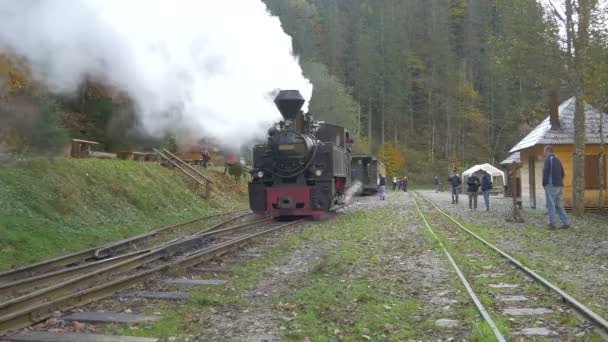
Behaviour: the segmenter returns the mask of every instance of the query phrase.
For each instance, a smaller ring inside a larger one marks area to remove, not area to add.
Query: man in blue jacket
[[[563,229],[569,228],[568,219],[563,204],[563,192],[564,186],[563,179],[565,175],[561,161],[554,155],[552,146],[548,145],[544,147],[544,157],[545,157],[543,169],[543,186],[545,190],[546,200],[550,223],[548,227],[549,230],[554,230],[556,227],[556,209],[562,222],[562,226],[559,227]]]
[[[492,190],[493,186],[491,177],[488,172],[487,174],[484,170],[483,175],[481,182],[481,189],[483,193],[484,197],[484,201],[486,209],[486,211],[489,211],[490,205],[490,191]]]

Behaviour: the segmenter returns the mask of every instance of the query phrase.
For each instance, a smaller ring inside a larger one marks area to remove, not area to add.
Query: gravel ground
[[[223,288],[230,299],[220,303],[197,304],[128,299],[118,295],[110,300],[91,305],[88,309],[165,315],[169,311],[178,312],[171,326],[179,326],[178,331],[162,341],[281,341],[302,335],[307,328],[293,323],[302,307],[316,304],[291,304],[285,300],[298,291],[311,286],[311,275],[322,266],[325,258],[346,243],[354,241],[353,237],[336,234],[330,239],[300,238],[305,234],[322,234],[324,230],[343,229],[349,214],[365,212],[375,216],[368,230],[383,232],[377,238],[360,241],[371,251],[365,260],[357,260],[354,265],[346,265],[348,272],[335,281],[339,283],[367,282],[385,295],[390,291],[385,307],[391,311],[391,300],[398,302],[416,302],[415,314],[401,317],[398,324],[369,325],[359,330],[353,330],[354,326],[366,325],[364,321],[375,318],[363,315],[357,303],[346,303],[335,311],[342,312],[332,324],[332,329],[323,336],[326,340],[394,340],[406,326],[413,334],[400,341],[467,341],[475,336],[479,318],[468,296],[459,289],[457,278],[442,252],[435,248],[418,215],[409,194],[389,191],[386,201],[380,201],[376,196],[359,198],[355,204],[340,210],[340,214],[269,235],[246,248],[206,266],[245,271],[256,258],[263,257],[289,240],[299,240],[295,247],[271,261],[260,272],[264,275],[241,291],[234,285],[238,274],[208,276],[229,279]],[[448,193],[421,192],[427,197],[470,224],[506,250],[528,256],[529,261],[538,261],[547,266],[542,273],[574,287],[581,292],[591,291],[596,304],[606,308],[608,291],[606,272],[599,272],[606,264],[606,225],[600,216],[592,215],[583,219],[573,218],[571,230],[550,232],[541,228],[544,214],[524,212],[527,224],[508,224],[504,220],[510,207],[506,199],[495,199],[491,212],[470,212],[462,197],[460,205],[450,205]],[[105,332],[109,329],[93,325],[77,323],[68,324],[56,318],[35,328],[42,330],[55,329],[59,331]],[[168,290],[158,280],[138,287],[142,289]],[[123,335],[132,330],[146,330],[146,326],[135,325],[117,331]],[[379,284],[394,284],[387,289]],[[385,218],[387,208],[392,215]],[[546,242],[539,246],[538,238]],[[600,228],[590,229],[591,224]],[[307,341],[320,340],[312,337]],[[156,336],[153,328],[150,335]]]
[[[390,294],[396,298],[413,299],[421,303],[418,315],[411,318],[413,323],[425,326],[426,330],[418,332],[416,340],[452,341],[467,340],[472,330],[471,322],[466,322],[462,315],[470,305],[462,292],[454,287],[455,276],[443,255],[433,248],[408,197],[401,194],[391,194],[388,201],[379,201],[376,196],[360,198],[356,203],[340,211],[344,213],[393,207],[401,224],[390,223],[381,227],[370,227],[370,229],[383,229],[383,240],[368,242],[370,249],[379,250],[375,263],[376,267],[357,267],[343,282],[364,278],[372,282],[390,282],[396,284],[400,290]],[[200,320],[204,329],[203,336],[195,336],[192,340],[269,341],[281,341],[291,329],[300,330],[289,324],[298,310],[294,305],[280,301],[284,296],[306,286],[306,275],[320,264],[324,256],[343,242],[331,240],[318,244],[303,243],[289,253],[287,257],[266,270],[264,279],[242,295],[238,305],[214,308],[201,314]],[[346,316],[342,321],[336,323],[336,335],[326,337],[330,340],[351,340],[352,336],[344,336],[340,331],[345,330],[347,325],[359,324]],[[385,332],[380,339],[389,338],[391,331],[400,330],[399,326],[386,324],[381,327]],[[330,226],[338,220],[330,217],[310,225],[315,226]],[[434,324],[438,319],[447,324],[451,327],[439,327]],[[374,335],[373,329],[363,329],[363,334]],[[265,244],[280,243],[280,240],[270,241],[266,239]],[[368,339],[366,335],[361,335],[360,340]]]
[[[459,204],[451,204],[451,195],[447,192],[419,191],[423,196],[433,201],[448,213],[457,216],[464,224],[483,237],[489,239],[500,248],[517,258],[574,296],[603,317],[608,317],[608,214],[595,211],[586,212],[582,217],[569,216],[571,229],[549,231],[545,228],[548,223],[548,216],[545,210],[524,209],[522,213],[525,223],[510,223],[506,221],[512,207],[510,198],[491,196],[491,210],[487,212],[483,209],[483,197],[479,196],[478,211],[469,211],[467,195],[461,196]]]

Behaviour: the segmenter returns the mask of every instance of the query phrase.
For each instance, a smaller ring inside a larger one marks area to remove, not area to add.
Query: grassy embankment
[[[0,166],[0,270],[3,270],[130,236],[160,227],[219,212],[227,211],[246,206],[246,195],[243,186],[234,186],[234,180],[216,172],[207,172],[223,190],[216,189],[209,201],[195,193],[195,187],[176,171],[165,169],[156,164],[127,161],[58,158],[54,159],[30,159]]]

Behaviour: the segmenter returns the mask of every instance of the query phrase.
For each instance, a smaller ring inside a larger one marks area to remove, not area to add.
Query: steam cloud
[[[1,0],[0,5],[0,49],[11,50],[28,58],[35,78],[47,84],[51,91],[64,94],[74,92],[85,78],[97,80],[128,93],[134,100],[144,128],[149,134],[161,135],[169,131],[187,131],[221,139],[233,146],[257,135],[280,116],[273,103],[271,93],[277,89],[299,89],[306,99],[310,98],[313,86],[303,76],[297,60],[292,53],[291,38],[283,32],[278,18],[270,15],[261,1],[246,0]]]

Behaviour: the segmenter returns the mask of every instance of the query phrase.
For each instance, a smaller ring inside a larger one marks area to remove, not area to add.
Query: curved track
[[[243,213],[243,210],[228,212],[199,218],[189,221],[165,227],[140,235],[110,243],[106,245],[85,250],[71,254],[47,260],[19,268],[0,273],[0,298],[2,295],[2,286],[9,283],[41,275],[84,263],[90,262],[114,256],[129,249],[132,249],[138,245],[146,242],[165,234],[175,232],[180,229],[199,222],[229,215],[235,215],[239,213]],[[232,218],[235,220],[248,214],[246,213]]]
[[[157,246],[96,262],[87,263],[79,267],[66,268],[30,277],[10,284],[20,283],[23,287],[31,291],[21,292],[14,296],[5,290],[3,301],[0,305],[0,335],[25,327],[50,317],[53,312],[83,305],[108,296],[119,290],[126,288],[175,266],[191,266],[233,249],[253,238],[299,222],[278,223],[270,219],[260,219],[233,225],[228,225],[244,215],[231,218],[206,230],[168,241]],[[4,289],[19,287],[19,285],[12,285]],[[87,250],[88,255],[93,250]]]
[[[431,201],[417,193],[411,197],[420,216],[428,229],[444,250],[481,315],[491,328],[496,340],[505,341],[503,334],[507,335],[511,333],[509,328],[503,327],[499,329],[492,318],[491,314],[502,322],[509,322],[518,328],[530,323],[534,326],[521,329],[519,333],[531,336],[535,334],[559,339],[563,338],[568,339],[572,338],[572,330],[577,329],[587,331],[592,328],[596,328],[595,332],[605,339],[608,331],[608,321],[600,316],[568,294],[513,257],[482,238],[459,222]],[[466,251],[466,257],[484,260],[487,265],[480,267],[485,270],[490,270],[494,273],[482,273],[469,265],[468,271],[476,281],[476,286],[471,286],[441,240],[459,244],[458,248]],[[474,288],[481,293],[491,293],[496,290],[509,290],[516,289],[519,295],[496,295],[498,297],[509,301],[505,303],[494,303],[490,311],[484,307],[475,292]],[[423,200],[431,210],[438,212],[447,220],[442,222],[435,219],[435,227],[440,233],[436,234],[420,206],[416,196]],[[575,326],[570,320],[568,310],[561,309],[562,301],[568,304],[570,308],[574,309],[582,320],[593,323],[581,322]],[[536,298],[535,302],[560,309],[554,312],[551,308],[522,308],[518,306],[532,298]],[[523,283],[507,283],[491,284],[478,281],[483,278],[510,279],[524,279]],[[532,290],[533,286],[531,281],[549,290],[544,293]],[[538,317],[543,317],[541,321],[551,326],[554,330],[537,326]],[[485,247],[477,248],[465,241],[472,238]],[[496,261],[496,256],[508,262],[502,264]],[[564,326],[562,322],[570,321],[570,326]],[[458,226],[457,231],[448,226]],[[459,230],[467,235],[457,234]]]

